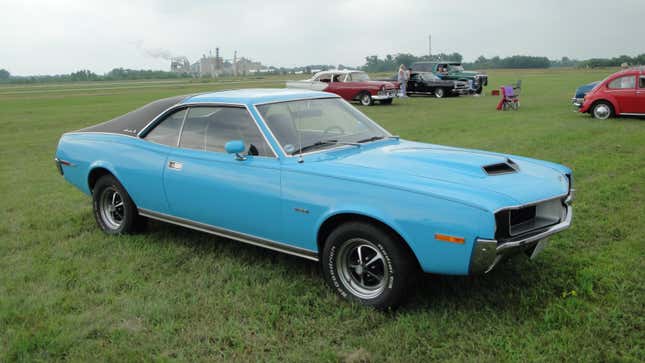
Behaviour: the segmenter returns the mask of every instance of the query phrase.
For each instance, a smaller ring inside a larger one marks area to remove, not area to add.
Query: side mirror
[[[236,160],[242,161],[247,159],[246,158],[246,157],[240,154],[245,151],[245,146],[243,141],[241,140],[231,140],[233,141],[228,141],[225,145],[225,149],[227,153],[236,155]]]

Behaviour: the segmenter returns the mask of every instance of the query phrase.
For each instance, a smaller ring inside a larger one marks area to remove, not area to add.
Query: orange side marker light
[[[465,243],[465,239],[461,237],[449,236],[450,235],[441,234],[437,234],[439,233],[435,234],[435,239],[441,241],[450,242],[452,243],[463,244]]]

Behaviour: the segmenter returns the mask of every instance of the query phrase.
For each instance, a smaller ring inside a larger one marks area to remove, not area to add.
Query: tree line
[[[551,60],[546,57],[516,55],[508,57],[497,57],[487,58],[482,55],[472,62],[466,62],[462,63],[465,69],[527,68],[577,67],[582,68],[617,67],[624,64],[633,65],[645,65],[645,53],[633,57],[625,55],[611,58],[595,58],[584,60],[571,59],[566,57],[556,60]],[[89,70],[80,70],[69,74],[30,76],[12,76],[8,70],[0,68],[0,83],[27,83],[79,81],[101,81],[188,78],[190,74],[184,74],[158,70],[138,70],[122,68],[115,68],[101,76]],[[462,62],[463,56],[458,52],[418,56],[406,53],[389,54],[382,58],[375,55],[365,57],[365,64],[359,68],[368,72],[395,72],[401,64],[409,68],[414,62],[425,61],[449,61]],[[308,73],[315,69],[325,70],[335,68],[331,65],[310,65],[296,68],[269,67],[266,73],[283,74],[292,74],[296,72]],[[340,69],[354,67],[339,65]]]
[[[574,67],[584,68],[615,67],[625,64],[632,65],[645,65],[645,53],[632,57],[624,55],[612,58],[596,58],[585,60],[578,60],[567,57],[563,57],[557,60],[551,60],[546,57],[534,56],[516,55],[508,57],[502,57],[496,56],[491,58],[487,58],[482,55],[472,62],[463,62],[464,68],[469,69],[528,68]],[[426,55],[422,56],[417,56],[407,53],[389,54],[382,58],[375,55],[365,57],[365,63],[360,69],[370,72],[391,72],[396,70],[402,64],[409,68],[414,62],[425,61],[450,61],[461,62],[463,58],[462,54],[456,53],[446,54],[442,53],[430,56]]]
[[[102,75],[97,74],[89,70],[81,70],[67,74],[51,75],[25,76],[12,76],[6,69],[0,69],[0,82],[9,83],[27,84],[31,83],[52,82],[96,81],[134,80],[155,79],[174,79],[187,77],[190,75],[157,70],[139,70],[120,68],[115,68],[110,71]]]

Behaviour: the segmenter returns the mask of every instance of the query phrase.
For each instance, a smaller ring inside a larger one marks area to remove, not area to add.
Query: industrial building
[[[170,68],[171,72],[180,73],[185,73],[190,74],[195,77],[209,77],[214,78],[222,76],[231,76],[244,75],[250,73],[258,73],[268,68],[258,62],[242,57],[238,59],[236,50],[232,60],[225,60],[220,55],[219,48],[216,48],[214,57],[210,51],[209,55],[203,54],[199,60],[191,64],[187,58],[182,56],[172,58]]]

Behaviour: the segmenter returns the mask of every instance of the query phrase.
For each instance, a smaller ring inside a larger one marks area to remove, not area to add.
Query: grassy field
[[[245,87],[283,87],[278,79],[204,83],[170,82],[131,82],[0,87],[0,362],[69,360],[74,361],[213,361],[456,361],[483,362],[530,361],[645,361],[644,307],[645,215],[645,120],[632,118],[600,121],[573,112],[569,99],[577,85],[604,78],[611,70],[490,71],[491,87],[523,79],[522,107],[518,112],[495,112],[496,96],[438,99],[418,97],[395,101],[392,106],[361,107],[362,111],[394,133],[413,140],[506,152],[559,162],[573,168],[577,193],[573,228],[554,237],[549,247],[534,263],[519,255],[484,277],[421,276],[407,304],[394,313],[382,313],[344,302],[326,287],[316,263],[159,223],[151,223],[148,234],[114,237],[101,234],[93,219],[90,199],[62,180],[52,161],[60,134],[117,116],[154,99],[176,94]]]

